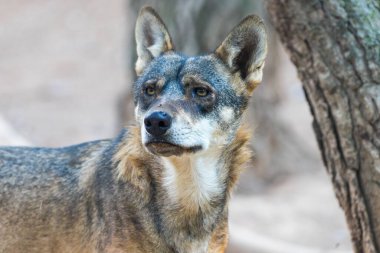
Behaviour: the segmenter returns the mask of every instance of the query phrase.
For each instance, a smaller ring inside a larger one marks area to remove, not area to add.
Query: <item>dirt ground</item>
[[[129,19],[128,6],[125,0],[104,1],[100,0],[78,0],[74,1],[42,0],[31,1],[23,0],[6,1],[0,0],[0,145],[18,145],[63,146],[100,138],[110,138],[118,132],[118,118],[117,107],[119,99],[132,83],[131,68],[128,63],[128,49],[133,33],[126,24],[135,21]],[[230,211],[231,243],[229,252],[286,253],[351,252],[349,238],[342,211],[338,206],[328,177],[320,161],[317,170],[300,171],[285,178],[260,193],[246,194],[237,193],[233,196]],[[283,108],[283,116],[300,136],[305,139],[305,143],[319,155],[311,128],[309,112],[299,83],[289,86],[289,101]],[[294,76],[294,68],[287,66],[291,70]]]

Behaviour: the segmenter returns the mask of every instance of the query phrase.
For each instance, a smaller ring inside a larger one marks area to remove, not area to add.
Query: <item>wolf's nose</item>
[[[165,134],[170,127],[171,126],[172,118],[170,115],[165,112],[161,111],[158,111],[154,112],[144,119],[144,121],[145,127],[148,133],[156,137]]]

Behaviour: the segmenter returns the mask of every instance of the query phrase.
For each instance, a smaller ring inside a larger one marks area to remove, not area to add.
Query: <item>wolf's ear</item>
[[[138,58],[136,62],[135,69],[137,75],[141,75],[144,69],[152,60],[154,58],[158,56],[162,53],[174,49],[171,38],[169,34],[165,25],[159,16],[152,7],[146,6],[141,9],[138,17],[136,22],[135,31],[135,36],[137,48],[137,54]]]
[[[262,79],[264,63],[267,51],[267,37],[263,21],[259,16],[251,15],[242,20],[229,34],[223,42],[215,51],[216,56],[222,60],[231,70],[233,74],[239,74],[241,78],[245,83],[249,92],[252,92],[256,86],[260,83]]]

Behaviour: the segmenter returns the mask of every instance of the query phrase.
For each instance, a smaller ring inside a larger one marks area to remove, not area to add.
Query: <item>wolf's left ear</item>
[[[241,78],[245,83],[249,92],[252,92],[256,86],[260,83],[262,79],[264,63],[267,51],[267,37],[263,21],[259,16],[251,15],[242,20],[230,33],[220,46],[215,51],[216,56],[222,60],[231,70],[233,74],[239,74]]]
[[[135,36],[137,48],[137,54],[138,58],[136,62],[135,69],[137,75],[141,75],[144,69],[154,58],[158,56],[162,53],[174,49],[173,47],[172,40],[169,34],[165,25],[162,20],[152,7],[146,6],[141,9],[138,17],[136,22],[135,31]]]

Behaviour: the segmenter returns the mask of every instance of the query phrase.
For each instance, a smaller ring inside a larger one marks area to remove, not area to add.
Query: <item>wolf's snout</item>
[[[152,135],[157,137],[165,134],[167,131],[171,126],[172,118],[168,113],[161,111],[158,111],[154,112],[144,119],[144,121],[145,127],[147,132]]]

